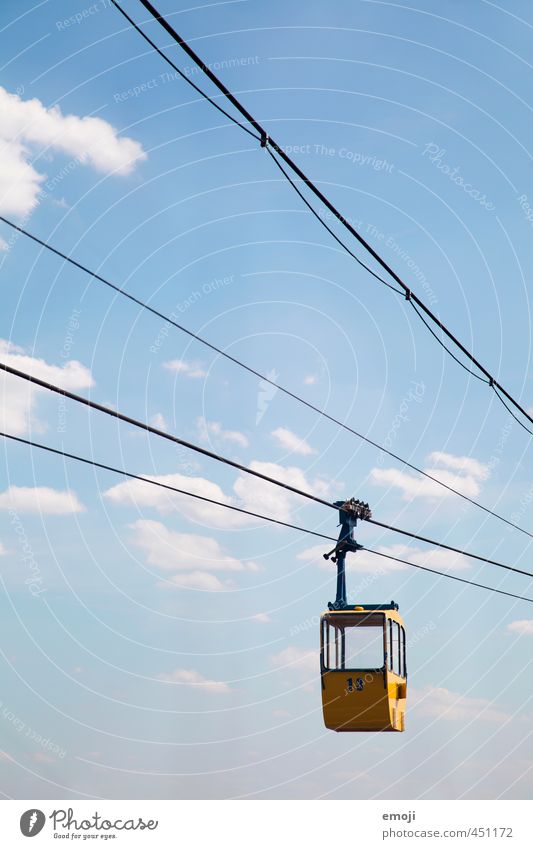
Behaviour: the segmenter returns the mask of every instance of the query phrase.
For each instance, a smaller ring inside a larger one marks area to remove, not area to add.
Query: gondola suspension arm
[[[341,527],[337,543],[333,550],[323,555],[324,559],[329,560],[337,564],[337,582],[336,599],[334,603],[328,603],[328,609],[333,610],[347,608],[346,576],[345,565],[347,552],[357,552],[365,547],[355,541],[355,530],[358,519],[363,520],[371,518],[372,514],[369,504],[353,498],[348,500],[334,502],[335,506],[339,508],[339,522]]]

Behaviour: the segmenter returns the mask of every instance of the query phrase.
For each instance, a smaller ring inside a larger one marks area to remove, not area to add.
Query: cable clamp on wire
[[[405,298],[407,301],[411,301],[411,298],[412,294],[410,289],[406,289],[405,296]]]
[[[489,377],[489,386],[492,387],[494,386],[494,378],[490,376]]]
[[[266,133],[262,133],[261,138],[260,144],[262,148],[266,148],[269,141],[269,137]]]

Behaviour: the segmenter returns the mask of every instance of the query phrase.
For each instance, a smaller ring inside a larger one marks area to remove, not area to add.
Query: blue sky
[[[318,676],[318,617],[334,593],[334,576],[316,539],[256,522],[5,441],[0,492],[1,639],[0,788],[7,797],[224,798],[530,798],[533,790],[531,661],[533,622],[532,606],[361,554],[352,558],[347,587],[362,602],[398,601],[409,630],[408,731],[402,735],[337,735],[323,729]],[[310,215],[262,149],[181,82],[108,3],[5,2],[1,10],[0,213],[18,223],[316,405],[531,531],[530,440],[485,386],[454,364],[426,331],[404,300],[378,284],[348,257]],[[532,13],[527,2],[457,4],[381,2],[288,3],[228,2],[187,6],[162,0],[158,7],[380,253],[525,406],[532,407],[530,282],[533,191],[529,151]],[[527,538],[442,490],[181,334],[2,225],[0,239],[4,306],[0,318],[2,359],[329,499],[356,496],[370,502],[375,518],[528,569],[532,563]],[[333,535],[336,515],[151,436],[6,378],[1,384],[3,429]],[[533,597],[528,579],[439,552],[363,525],[359,542],[476,581]],[[127,10],[195,82],[208,86],[133,0],[123,0]]]

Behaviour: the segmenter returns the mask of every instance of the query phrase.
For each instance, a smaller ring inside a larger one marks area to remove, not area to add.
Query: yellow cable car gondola
[[[323,556],[337,563],[337,595],[335,603],[328,605],[329,610],[320,617],[320,663],[323,715],[325,726],[338,732],[373,731],[405,731],[405,719],[407,682],[405,626],[396,603],[377,605],[348,605],[346,597],[345,558],[348,551],[354,552],[363,548],[355,541],[354,530],[358,518],[370,518],[371,514],[367,504],[352,500],[338,503],[341,530],[335,550]]]
[[[326,727],[336,731],[403,731],[405,727],[406,683],[405,630],[397,605],[393,602],[385,605],[362,605],[325,613],[321,618],[321,672],[323,715]]]

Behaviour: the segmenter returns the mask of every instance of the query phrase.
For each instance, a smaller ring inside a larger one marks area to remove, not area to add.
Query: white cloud
[[[382,486],[387,486],[400,489],[404,500],[408,500],[418,497],[424,497],[434,499],[447,497],[453,493],[424,477],[418,477],[393,468],[385,469],[373,468],[370,474],[372,482]],[[435,477],[457,490],[470,497],[478,496],[480,489],[476,480],[458,475],[449,474],[438,469]],[[423,469],[430,474],[435,474],[433,469]]]
[[[165,363],[164,362],[164,367],[170,370],[186,376],[190,378],[202,378],[206,376],[206,372],[202,365],[196,361],[190,362],[180,359],[176,359]]]
[[[129,174],[139,161],[146,159],[146,154],[139,143],[129,137],[119,137],[117,130],[105,120],[97,117],[81,117],[74,115],[63,115],[58,106],[47,108],[38,99],[24,100],[0,87],[0,210],[5,214],[28,215],[38,203],[38,196],[47,175],[38,171],[32,162],[37,155],[53,150],[73,157],[72,168],[78,164],[91,166],[102,173]]]
[[[488,699],[468,697],[441,687],[433,687],[429,685],[420,690],[410,689],[408,695],[413,709],[421,716],[442,720],[459,721],[470,721],[468,720],[495,722],[503,722],[508,719],[507,715],[496,707],[492,707],[492,701]]]
[[[256,614],[252,616],[251,619],[260,623],[266,624],[271,622],[271,618],[270,617],[267,613],[262,612]]]
[[[219,485],[203,477],[172,473],[165,475],[142,475],[150,480],[181,489],[222,503],[287,521],[290,517],[294,506],[302,504],[302,499],[272,484],[255,479],[244,473],[238,476],[233,485],[234,495],[227,495]],[[152,508],[163,514],[179,513],[192,521],[214,528],[239,528],[257,524],[258,519],[239,512],[170,491],[163,488],[151,486],[141,481],[131,480],[116,485],[106,491],[103,496],[118,505]],[[296,467],[284,467],[277,464],[252,461],[250,468],[297,487],[324,497],[328,496],[330,484],[322,479],[308,480],[302,470]]]
[[[470,568],[471,564],[468,558],[463,555],[450,552],[440,549],[431,549],[427,551],[406,548],[406,553],[402,555],[395,555],[403,557],[423,566],[441,571],[451,572],[460,571]]]
[[[197,418],[197,425],[201,441],[208,441],[210,436],[216,437],[224,441],[231,442],[246,448],[249,444],[249,440],[244,434],[239,431],[233,430],[225,430],[219,422],[207,422],[204,417]]]
[[[168,580],[177,586],[208,590],[219,590],[228,588],[228,583],[220,581],[216,573],[234,573],[248,571],[257,571],[258,567],[254,562],[242,561],[227,554],[215,539],[200,535],[179,533],[169,529],[162,523],[151,520],[138,520],[129,526],[134,531],[132,542],[144,552],[147,562],[165,572],[172,573]]]
[[[0,542],[0,556],[3,556],[7,554],[7,550],[4,545]]]
[[[56,757],[50,755],[43,752],[38,751],[33,754],[33,761],[37,763],[53,764],[56,763]]]
[[[225,591],[232,588],[232,583],[229,581],[222,581],[215,575],[210,573],[197,570],[189,573],[181,573],[169,577],[166,582],[162,581],[158,582],[157,586],[161,588],[168,588],[169,583],[180,589],[185,588],[213,592]]]
[[[442,571],[452,572],[461,571],[470,567],[468,559],[462,555],[438,549],[423,550],[401,543],[388,546],[377,546],[375,550],[382,554],[408,561],[421,566]],[[347,568],[353,571],[371,572],[379,568],[385,572],[411,569],[408,565],[369,553],[362,550],[350,558],[352,562]]]
[[[168,426],[166,420],[162,413],[159,412],[151,417],[150,422],[151,425],[156,428],[163,431],[168,431]]]
[[[139,520],[129,526],[135,531],[134,542],[146,552],[148,562],[166,571],[190,570],[194,566],[201,566],[202,570],[213,571],[243,571],[252,567],[224,553],[219,543],[215,539],[195,534],[185,534],[169,530],[164,524],[151,520]]]
[[[7,242],[0,236],[0,250],[1,252],[5,252],[9,250],[9,246]]]
[[[249,475],[243,473],[236,480],[233,487],[244,508],[276,518],[287,520],[295,503],[301,505],[302,501],[300,497],[267,482],[256,479],[252,481]],[[277,464],[258,461],[253,461],[250,465],[251,470],[257,471],[295,487],[322,497],[327,497],[332,484],[320,478],[309,480],[301,469],[293,466],[287,467]]]
[[[13,142],[7,142],[0,137],[0,212],[8,215],[12,214],[26,216],[34,209],[38,202],[38,197],[45,175],[39,173],[27,160],[30,152],[20,144]]]
[[[20,378],[1,372],[0,377],[0,428],[16,435],[25,433],[31,428],[41,433],[46,429],[44,424],[32,416],[36,400],[45,391]],[[91,372],[79,362],[74,360],[67,361],[63,366],[52,365],[43,360],[29,355],[21,348],[6,340],[0,339],[0,354],[3,361],[8,365],[69,390],[77,390],[91,387],[94,383]]]
[[[60,208],[65,209],[69,209],[71,208],[64,197],[62,197],[56,200],[53,200],[54,205]]]
[[[383,558],[379,558],[368,552],[362,550],[348,556],[346,562],[347,572],[358,573],[385,574],[391,572],[406,570],[408,566]],[[325,560],[323,556],[326,551],[331,550],[333,543],[325,542],[308,548],[296,555],[298,560],[315,562],[321,568],[329,570],[336,570],[336,565],[330,560]],[[410,551],[407,546],[397,545],[395,546],[383,546],[375,549],[400,558],[406,556],[406,552]]]
[[[522,635],[533,636],[533,620],[518,620],[511,623],[507,626],[507,630],[511,633]]]
[[[316,560],[319,564],[325,568],[329,568],[330,563],[323,558],[323,554],[327,551],[333,548],[333,541],[324,540],[324,544],[319,544],[308,547],[296,555],[297,560],[309,561]],[[349,563],[348,559],[346,563]]]
[[[318,383],[318,376],[314,374],[310,374],[305,377],[303,381],[304,385],[314,385]]]
[[[231,692],[230,686],[226,683],[207,679],[195,670],[179,668],[167,673],[162,673],[157,676],[158,680],[168,683],[176,683],[194,687],[199,687],[202,691],[206,691],[214,693],[227,693]]]
[[[447,485],[470,497],[476,497],[480,491],[480,481],[486,480],[489,475],[489,467],[472,458],[458,457],[442,452],[434,452],[428,456],[428,462],[447,467],[445,468],[425,467],[423,471]],[[453,494],[428,478],[407,473],[394,468],[381,469],[373,468],[370,474],[371,480],[376,484],[400,489],[404,500],[409,500],[416,497],[437,498],[443,498]]]
[[[22,371],[27,371],[33,376],[57,384],[66,389],[90,388],[94,383],[90,371],[78,361],[72,360],[68,361],[62,366],[50,365],[44,360],[25,354],[24,349],[6,340],[0,339],[0,353],[4,362]]]
[[[105,492],[104,496],[117,505],[133,505],[137,507],[151,507],[165,515],[176,511],[189,519],[211,527],[230,528],[243,527],[258,520],[240,513],[159,487],[152,486],[137,480],[131,480],[116,485]],[[176,473],[158,476],[142,475],[148,479],[191,492],[224,504],[234,505],[236,500],[226,495],[218,484],[201,477],[193,477]]]
[[[465,473],[470,476],[480,480],[486,480],[489,475],[489,467],[477,460],[469,457],[455,456],[445,452],[435,451],[430,454],[427,461],[431,464],[443,465],[454,470]]]
[[[295,646],[289,646],[279,652],[271,656],[270,661],[273,666],[280,669],[293,671],[307,676],[311,673],[317,673],[319,664],[318,653],[316,650],[305,650]]]
[[[293,432],[287,428],[283,427],[279,427],[270,433],[285,451],[303,455],[310,455],[315,453],[309,444],[306,440],[298,436]]]
[[[377,546],[376,551],[383,554],[409,561],[422,566],[442,571],[460,571],[470,567],[468,559],[462,555],[455,554],[438,549],[433,549],[425,551],[401,543],[388,546]],[[363,549],[354,554],[348,555],[347,562],[347,571],[356,573],[385,574],[391,572],[404,571],[412,567],[384,557],[379,557]],[[337,568],[330,560],[326,561],[322,556],[329,547],[327,541],[322,545],[317,545],[306,549],[297,555],[297,560],[314,561],[322,568],[327,569]]]
[[[85,508],[78,499],[76,494],[72,490],[61,491],[46,487],[28,487],[10,486],[6,491],[0,494],[0,510],[13,510],[19,513],[35,513],[53,515],[60,515],[84,512]]]

